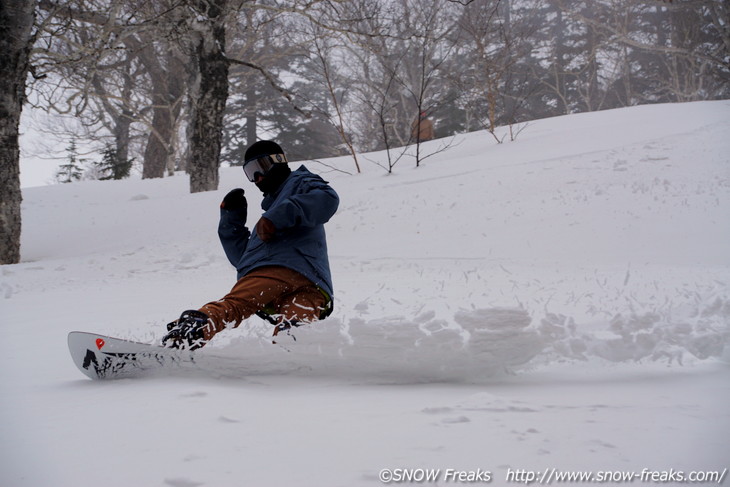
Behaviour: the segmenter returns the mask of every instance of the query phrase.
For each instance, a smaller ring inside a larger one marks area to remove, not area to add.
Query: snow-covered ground
[[[497,143],[485,132],[424,144],[433,153],[446,141],[453,147],[425,160],[420,168],[404,158],[390,176],[373,162],[385,162],[384,153],[362,155],[363,175],[347,175],[327,167],[351,171],[355,165],[346,158],[305,164],[326,177],[341,196],[341,207],[327,227],[337,302],[332,318],[296,332],[297,342],[272,346],[269,326],[256,318],[222,334],[200,353],[226,357],[220,370],[210,374],[101,382],[88,380],[73,366],[66,347],[66,333],[78,329],[150,342],[160,339],[166,322],[227,292],[236,277],[216,239],[218,204],[227,191],[241,185],[249,194],[249,221],[256,221],[260,196],[237,169],[222,169],[220,191],[190,195],[186,177],[50,186],[24,189],[22,264],[0,267],[0,405],[0,486],[222,486],[377,486],[388,480],[410,484],[426,475],[436,477],[432,485],[536,483],[555,483],[562,472],[585,472],[613,484],[635,472],[634,485],[651,485],[718,471],[727,482],[730,452],[730,101],[638,107],[531,122],[514,142]]]

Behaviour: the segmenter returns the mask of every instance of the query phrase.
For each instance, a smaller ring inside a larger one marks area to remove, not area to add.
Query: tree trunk
[[[0,80],[0,264],[12,264],[20,262],[21,207],[22,197],[20,186],[19,147],[19,124],[23,103],[25,99],[26,79],[29,69],[29,57],[32,44],[32,29],[34,22],[35,0],[17,0],[12,2],[0,2]]]
[[[184,88],[182,63],[171,51],[167,52],[164,57],[158,54],[150,41],[146,48],[140,52],[139,56],[147,69],[152,81],[152,98],[153,114],[150,132],[144,154],[143,171],[143,179],[164,177],[165,171],[168,167],[168,159],[172,157],[173,149],[174,132],[180,112],[180,99]]]
[[[246,92],[246,123],[247,145],[249,146],[257,141],[257,96],[255,83],[252,82]]]
[[[123,161],[129,161],[130,128],[133,118],[133,113],[128,110],[123,108],[121,111],[121,115],[117,120],[114,131],[116,152],[118,160]]]
[[[180,156],[179,151],[179,140],[180,116],[182,112],[184,102],[183,97],[185,93],[186,85],[186,71],[183,62],[172,52],[168,52],[168,59],[167,83],[169,94],[169,107],[171,122],[171,132],[168,147],[167,170],[169,176],[172,176],[177,168]]]
[[[557,100],[560,114],[566,114],[570,113],[569,105],[567,99],[566,72],[565,45],[565,32],[566,24],[564,21],[563,9],[559,8],[557,10],[556,29],[555,27],[556,36],[554,44],[555,48],[555,58],[553,67],[555,78],[555,88],[557,96]]]
[[[226,0],[209,0],[205,3],[206,21],[195,46],[195,75],[190,91],[192,115],[191,120],[192,126],[189,167],[191,193],[216,190],[219,182],[219,166],[222,141],[222,128],[224,111],[228,95],[228,77],[229,65],[224,53],[225,43],[225,34],[224,17]]]
[[[145,150],[144,156],[143,173],[142,175],[143,179],[156,178],[163,178],[167,164],[169,145],[172,133],[170,110],[168,104],[168,100],[167,93],[162,91],[164,86],[154,86],[153,101],[153,113],[152,126]]]

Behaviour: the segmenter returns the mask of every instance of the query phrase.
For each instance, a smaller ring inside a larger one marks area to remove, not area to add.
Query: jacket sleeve
[[[236,268],[240,260],[247,247],[250,234],[249,229],[245,226],[245,222],[232,211],[221,208],[220,213],[220,219],[218,229],[218,234],[225,253],[230,263]]]
[[[272,221],[278,230],[284,230],[295,227],[313,227],[326,223],[335,213],[339,205],[339,196],[322,178],[316,177],[305,181],[299,190],[264,213],[264,217]]]

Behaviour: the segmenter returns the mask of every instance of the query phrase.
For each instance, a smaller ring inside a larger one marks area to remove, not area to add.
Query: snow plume
[[[403,316],[379,317],[371,319],[353,318],[346,323],[336,318],[292,331],[293,338],[278,339],[279,346],[272,355],[265,327],[252,324],[248,338],[235,337],[220,347],[211,347],[206,351],[213,355],[223,353],[231,362],[228,377],[242,376],[240,365],[247,364],[245,375],[276,372],[310,376],[392,382],[427,382],[431,381],[478,382],[552,363],[599,361],[622,363],[659,362],[667,365],[730,357],[730,303],[719,297],[705,310],[688,305],[647,312],[626,311],[606,320],[583,323],[563,314],[545,313],[532,317],[524,308],[484,308],[458,311],[449,319],[437,318],[435,312],[424,312],[410,319]]]

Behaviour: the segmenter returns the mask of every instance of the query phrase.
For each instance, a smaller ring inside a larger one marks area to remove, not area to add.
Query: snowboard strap
[[[255,314],[272,325],[276,327],[274,335],[280,331],[303,325],[294,320],[290,321],[275,319],[276,311],[273,305],[269,304],[262,309],[255,312]],[[320,313],[318,319],[322,320],[332,314],[334,308],[333,301],[327,292],[317,285],[317,288],[325,299],[325,304]]]
[[[322,320],[332,314],[334,307],[333,299],[331,297],[325,290],[318,286],[316,286],[325,299],[325,304],[320,314],[319,319]]]

